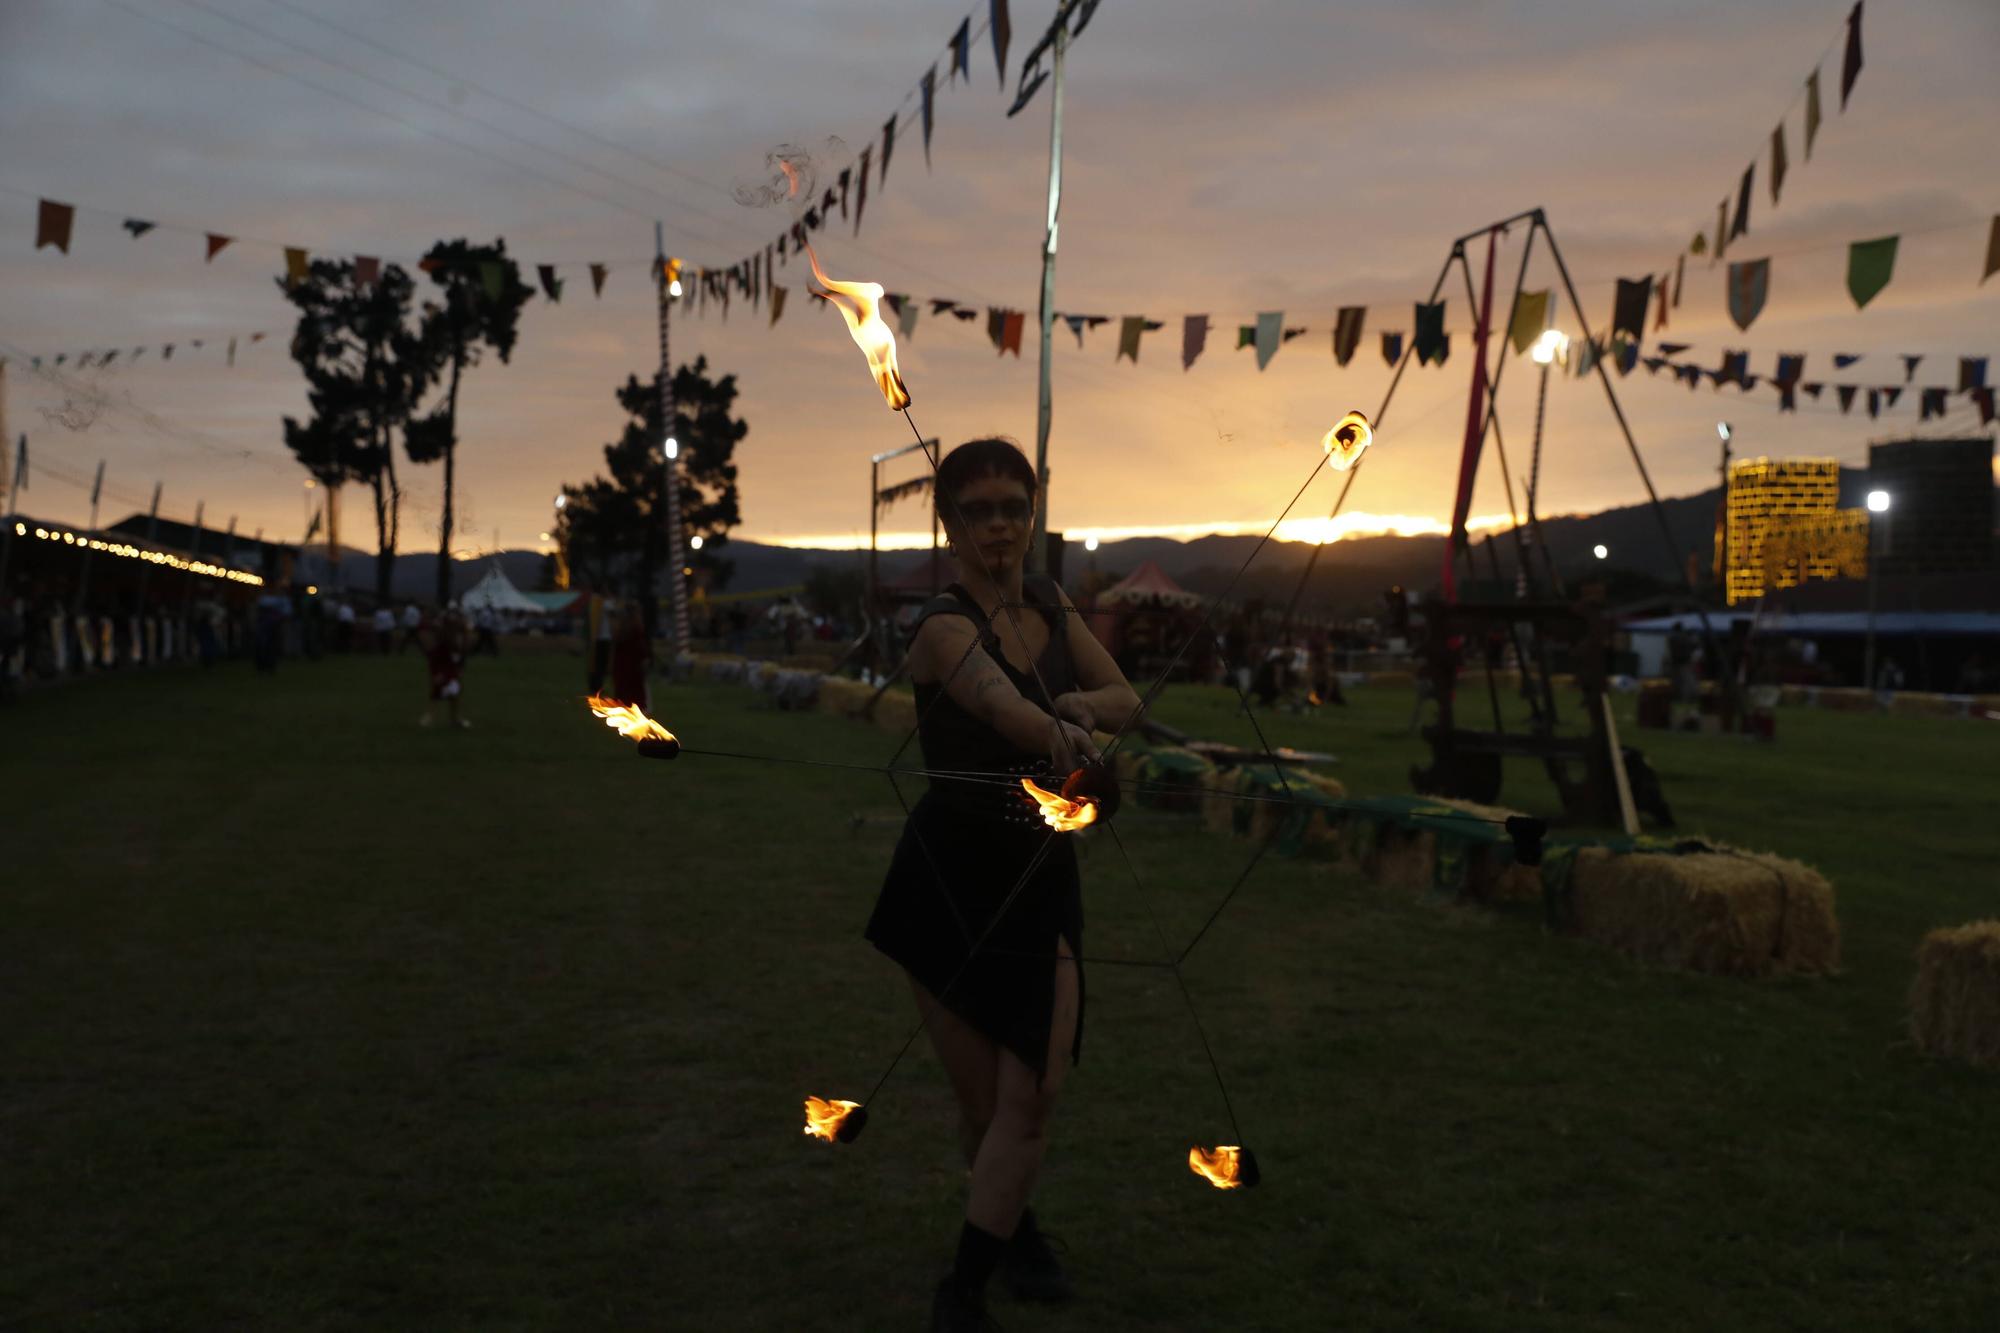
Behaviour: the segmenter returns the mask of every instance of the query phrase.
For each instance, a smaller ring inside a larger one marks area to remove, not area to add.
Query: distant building
[[[1983,571],[1994,564],[1993,440],[1978,438],[1906,440],[1870,445],[1869,486],[1889,493],[1891,504],[1875,547],[1880,571],[1885,574],[1921,574]]]
[[[1865,576],[1867,571],[1869,520],[1867,511],[1839,508],[1840,470],[1835,459],[1756,459],[1734,463],[1729,470],[1726,508],[1719,540],[1718,564],[1725,572],[1725,595],[1729,605],[1762,597],[1768,590],[1791,588],[1810,580]]]

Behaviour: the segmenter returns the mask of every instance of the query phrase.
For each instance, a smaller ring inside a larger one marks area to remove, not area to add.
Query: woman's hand
[[[1056,717],[1074,724],[1086,732],[1094,731],[1097,726],[1095,711],[1089,699],[1082,692],[1072,691],[1056,697],[1053,702]]]
[[[1089,732],[1074,723],[1056,719],[1052,724],[1052,734],[1050,746],[1050,758],[1053,771],[1065,778],[1085,763],[1098,761],[1099,757]]]

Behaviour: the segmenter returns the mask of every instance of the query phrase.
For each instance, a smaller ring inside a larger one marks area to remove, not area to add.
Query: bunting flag
[[[1365,321],[1366,307],[1352,306],[1339,308],[1333,336],[1333,348],[1337,364],[1343,367],[1347,366],[1357,350]]]
[[[990,0],[990,28],[1000,89],[1004,94],[1006,81],[1007,50],[1011,37],[1011,24],[1007,0]],[[1134,334],[1132,345],[1132,355],[1135,363],[1137,359],[1137,338]],[[1121,332],[1121,354],[1124,339]]]
[[[1735,216],[1730,228],[1729,235],[1731,239],[1747,234],[1750,212],[1751,197],[1754,186],[1755,161],[1746,168],[1740,184]]]
[[[1711,265],[1722,260],[1725,254],[1728,234],[1728,201],[1726,197],[1718,204],[1718,213],[1716,239],[1711,260]]]
[[[356,282],[363,286],[372,286],[379,280],[380,262],[376,256],[356,256],[354,260],[354,277]]]
[[[770,313],[769,324],[773,326],[778,322],[782,315],[785,305],[788,289],[784,286],[773,283],[770,294]]]
[[[1864,354],[1845,354],[1835,353],[1832,358],[1834,365],[1836,369],[1845,369],[1863,359]]]
[[[934,101],[936,74],[934,62],[920,80],[923,145],[927,172],[931,165],[930,150],[934,124]]]
[[[557,276],[555,266],[548,264],[540,264],[537,269],[540,283],[549,300],[553,303],[559,303],[563,285],[561,279]]]
[[[135,240],[157,227],[155,222],[133,218],[126,218],[121,225]]]
[[[921,310],[921,303],[914,297],[905,297],[898,313],[897,325],[899,333],[906,342],[912,340]],[[1017,334],[1016,339],[1016,355],[1019,355]]]
[[[1945,415],[1946,409],[1947,390],[1942,387],[1926,387],[1921,391],[1920,402],[1920,422]]]
[[[1915,371],[1923,359],[1923,354],[1903,354],[1900,358],[1904,365],[1906,374],[1905,379],[1906,384],[1913,381]]]
[[[1001,348],[1002,352],[1011,351],[1018,359],[1021,354],[1022,339],[1025,326],[1025,312],[1010,309],[1005,316]]]
[[[1780,413],[1796,412],[1796,390],[1794,385],[1780,385],[1780,399],[1778,409]]]
[[[1804,157],[1809,163],[1815,138],[1821,121],[1820,72],[1817,66],[1806,81],[1807,98],[1804,114]]]
[[[1667,327],[1670,291],[1670,282],[1663,273],[1657,280],[1657,312],[1654,324],[1654,331]]]
[[[1006,311],[999,307],[987,307],[987,336],[997,352],[1003,351],[1003,341],[1006,319]]]
[[[1139,356],[1140,338],[1149,323],[1144,316],[1127,316],[1122,319],[1118,347],[1113,361],[1128,356],[1136,364]],[[996,6],[1003,10],[1005,0],[996,0]]]
[[[2000,272],[2000,214],[1996,214],[1992,221],[1985,261],[1980,281],[1981,285],[1996,272]]]
[[[838,178],[839,198],[839,205],[842,218],[846,219],[849,215],[848,206],[853,167],[844,167],[841,171]],[[926,147],[927,165],[928,163],[928,141]]]
[[[1413,342],[1415,355],[1421,364],[1443,364],[1448,356],[1448,340],[1443,329],[1446,301],[1432,304],[1417,303],[1414,308],[1414,327]]]
[[[858,236],[862,215],[866,202],[873,144],[864,147],[859,160],[853,234]],[[784,254],[780,243],[779,253],[781,260]]]
[[[226,352],[226,366],[233,368],[237,349],[237,338],[233,336],[228,341]],[[110,357],[115,355],[115,353],[108,353],[105,359],[105,364],[109,363]]]
[[[1309,328],[1304,326],[1283,328],[1281,342],[1288,342],[1309,332]]]
[[[883,130],[882,151],[878,181],[878,187],[886,187],[886,176],[894,144],[896,129],[896,116],[892,115],[885,123]],[[794,226],[795,240],[799,235],[798,228]]]
[[[1961,357],[1959,361],[1959,372],[1957,392],[1969,392],[1986,386],[1988,357]]]
[[[1789,386],[1797,383],[1802,376],[1805,359],[1804,354],[1780,354],[1777,358],[1777,368],[1772,377],[1777,384]]]
[[[1740,330],[1747,330],[1761,312],[1768,296],[1770,260],[1766,258],[1752,261],[1731,262],[1728,272],[1728,308],[1733,321]]]
[[[1883,405],[1886,409],[1893,409],[1902,392],[1902,386],[1884,386],[1881,390]]]
[[[1708,246],[1706,233],[1698,231],[1693,237],[1687,252],[1698,256],[1706,253]]]
[[[950,41],[952,60],[948,75],[948,82],[955,81],[958,76],[963,75],[969,84],[970,76],[969,66],[970,20],[969,14],[961,23]]]
[[[1825,387],[1824,382],[1803,382],[1798,387],[1809,396],[1816,400],[1820,398]]]
[[[1843,415],[1848,413],[1852,406],[1858,387],[1850,384],[1835,385],[1837,398]]]
[[[1638,343],[1627,339],[1617,339],[1614,363],[1621,377],[1628,375],[1637,364],[1640,350]]]
[[[1266,368],[1278,349],[1282,331],[1282,311],[1258,312],[1255,328],[1255,344],[1257,364],[1260,372]]]
[[[1549,325],[1550,290],[1518,292],[1510,324],[1509,339],[1517,355],[1528,351]]]
[[[1749,353],[1745,351],[1724,350],[1722,367],[1715,374],[1715,381],[1718,385],[1732,382],[1747,389],[1749,385],[1748,368]]]
[[[1863,6],[1861,0],[1857,0],[1849,16],[1847,38],[1842,69],[1840,106],[1844,114],[1853,87],[1863,64],[1861,26]]]
[[[1891,281],[1899,238],[1895,235],[1870,241],[1853,243],[1850,247],[1847,281],[1848,288],[1859,309],[1864,307]]]
[[[948,298],[935,298],[930,301],[931,309],[934,316],[948,313],[956,314],[958,310],[958,302]]]
[[[1085,317],[1081,315],[1065,314],[1061,317],[1070,329],[1077,342],[1078,346],[1081,350],[1084,344]]]
[[[233,237],[214,233],[206,233],[206,262],[212,263],[213,258],[232,242]]]
[[[74,206],[41,198],[39,202],[35,249],[51,246],[68,255],[75,210]]]
[[[601,298],[608,270],[606,265],[599,263],[591,263],[588,267],[593,286],[593,292],[594,298]]]
[[[1971,395],[1978,406],[1981,426],[1992,423],[1996,414],[1995,389],[1991,387],[1980,387],[1971,391]]]
[[[1657,352],[1664,356],[1671,357],[1676,356],[1687,350],[1692,345],[1673,342],[1657,342],[1656,347]]]
[[[309,259],[307,251],[302,248],[286,247],[284,251],[287,275],[287,286],[294,286],[309,277]]]
[[[1381,349],[1385,363],[1393,367],[1401,360],[1403,349],[1403,334],[1399,332],[1385,332],[1381,336]]]
[[[171,360],[176,344],[172,343],[167,343],[162,348],[162,360]]]
[[[505,274],[503,266],[499,261],[487,260],[480,263],[482,286],[485,294],[489,300],[497,303],[502,299],[505,288]]]
[[[1651,276],[1637,280],[1618,279],[1611,328],[1612,335],[1623,334],[1636,343],[1643,337],[1644,325],[1652,288]]]
[[[1671,304],[1677,309],[1681,306],[1681,301],[1685,269],[1685,254],[1677,257]]]
[[[1203,352],[1210,323],[1208,314],[1185,316],[1183,323],[1182,358],[1184,373]],[[1079,332],[1079,344],[1082,337]]]
[[[1771,193],[1773,206],[1777,206],[1788,164],[1783,122],[1781,120],[1772,132],[1772,160]]]
[[[1239,325],[1237,333],[1236,351],[1248,346],[1255,346],[1256,327],[1252,325]]]

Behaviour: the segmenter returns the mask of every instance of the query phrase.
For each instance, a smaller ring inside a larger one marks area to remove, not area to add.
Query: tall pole
[[[78,580],[72,611],[72,617],[82,617],[87,600],[92,549],[88,542],[96,540],[99,516],[99,502],[105,466],[104,461],[100,460],[92,490],[91,499],[89,532],[83,548]]]
[[[1061,185],[1064,58],[1069,32],[1068,15],[1059,14],[1053,33],[1052,108],[1045,242],[1042,257],[1037,435],[1035,468],[1040,490],[1029,556],[1031,569],[1044,569],[1049,503],[1049,476],[1047,456],[1051,419],[1051,364],[1054,284]]]
[[[26,479],[27,451],[26,434],[22,433],[18,441],[15,457],[12,483],[8,491],[8,513],[4,528],[0,530],[0,599],[7,596],[5,579],[19,508],[19,493]]]
[[[1871,548],[1868,570],[1868,591],[1867,624],[1863,688],[1869,690],[1876,689],[1875,662],[1878,567],[1882,557],[1888,553],[1890,546],[1890,513],[1888,496],[1882,496],[1881,507],[1877,508],[1878,492],[1869,495],[1869,508],[1874,511],[1871,517]],[[1872,518],[1877,516],[1881,519],[1882,540],[1879,544],[1872,541],[1874,526]]]
[[[685,539],[680,516],[680,488],[675,429],[675,408],[669,338],[673,278],[664,251],[663,224],[656,221],[656,276],[660,354],[659,403],[662,438],[661,448],[666,491],[668,572],[672,594],[674,625],[669,664],[692,647],[685,575]]]

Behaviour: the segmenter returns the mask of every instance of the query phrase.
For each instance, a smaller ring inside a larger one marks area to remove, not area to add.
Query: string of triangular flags
[[[832,223],[836,214],[858,236],[872,184],[878,196],[885,188],[898,135],[921,122],[926,170],[930,167],[938,88],[937,61],[933,63],[858,155],[824,178],[833,181],[822,188],[817,177],[811,187],[818,197],[799,200],[796,216],[769,244],[726,266],[686,266],[695,279],[694,299],[698,308],[717,303],[726,314],[733,296],[741,296],[758,309],[769,295],[773,322],[782,312],[786,288],[775,280],[779,271],[806,249],[808,237]],[[987,19],[976,32],[972,27],[972,13],[966,14],[943,49],[949,60],[944,86],[954,86],[961,76],[971,85],[970,48],[979,37],[989,34],[1001,91],[1005,93],[1008,49],[1012,31],[1008,0],[986,0]],[[1070,39],[1084,31],[1098,0],[1082,0],[1071,11],[1059,11],[1049,31],[1024,59],[1015,97],[1006,114],[1012,117],[1026,106],[1049,75],[1040,68],[1041,57],[1053,41],[1057,24],[1068,24]],[[1012,348],[1018,353],[1018,331]],[[915,98],[915,109],[904,113]]]
[[[1724,260],[1730,242],[1749,233],[1758,160],[1754,158],[1742,174],[1734,192],[1734,212],[1727,192],[1719,203],[1713,242],[1698,229],[1685,253],[1710,256],[1710,265]],[[1844,114],[1862,66],[1862,0],[1856,0],[1845,21],[1845,41],[1839,93],[1839,111]],[[1770,207],[1777,208],[1789,168],[1786,122],[1791,110],[1788,105],[1768,139]],[[1818,62],[1803,83],[1803,160],[1809,161],[1822,123],[1821,70]],[[1686,254],[1676,259],[1676,270],[1684,269]],[[1792,105],[1797,105],[1801,94],[1795,94]]]
[[[66,256],[71,253],[77,212],[100,213],[104,211],[42,198],[38,209],[35,250],[50,246]],[[521,268],[534,270],[543,293],[551,302],[559,302],[567,285],[562,271],[587,270],[595,297],[601,297],[613,264],[604,261],[560,261],[553,263],[522,263]],[[306,278],[315,255],[307,248],[278,244],[283,256],[283,269],[288,285]],[[120,225],[135,241],[158,229],[186,233],[192,229],[126,216]],[[375,283],[384,269],[384,259],[378,255],[352,254],[357,277],[364,283]],[[201,233],[205,239],[205,262],[209,263],[240,238],[207,230]],[[495,287],[501,281],[502,265],[489,263],[484,279]],[[436,269],[436,261],[421,257],[411,266],[428,274]],[[641,262],[650,270],[653,260],[620,262],[635,267]]]
[[[1718,392],[1727,383],[1746,393],[1764,384],[1779,393],[1777,408],[1781,413],[1796,411],[1799,393],[1817,401],[1831,388],[1841,414],[1846,416],[1858,401],[1863,401],[1870,419],[1896,407],[1907,389],[1913,389],[1922,422],[1945,416],[1954,395],[1964,395],[1977,410],[1981,425],[1991,424],[1996,414],[1995,388],[1988,383],[1989,357],[1959,356],[1956,385],[1914,386],[1916,369],[1926,358],[1920,354],[1901,354],[1905,380],[1897,384],[1833,383],[1827,380],[1804,380],[1808,356],[1804,353],[1778,353],[1770,375],[1751,373],[1749,351],[1723,349],[1721,364],[1716,369],[1674,359],[1690,349],[1688,344],[1663,342],[1657,345],[1655,355],[1636,358],[1654,376],[1669,370],[1675,379],[1694,390],[1705,380]],[[1837,353],[1832,356],[1834,370],[1845,370],[1862,360],[1862,355]],[[1621,373],[1632,368],[1620,358]]]
[[[56,368],[88,369],[137,364],[151,352],[162,363],[174,361],[177,352],[182,353],[181,362],[186,365],[190,354],[200,354],[209,349],[220,350],[226,367],[235,367],[239,348],[261,343],[271,335],[266,331],[259,330],[247,333],[203,338],[185,338],[174,341],[130,347],[89,348],[76,351],[33,355],[29,359],[33,369],[40,370],[46,364]]]

